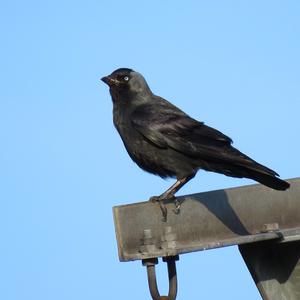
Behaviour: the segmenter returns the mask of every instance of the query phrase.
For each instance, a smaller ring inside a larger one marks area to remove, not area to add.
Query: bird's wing
[[[153,144],[160,148],[172,148],[177,151],[193,157],[214,159],[228,156],[226,148],[230,147],[232,140],[221,132],[193,119],[174,106],[167,102],[168,103],[155,103],[155,105],[144,105],[135,110],[130,118],[135,129]]]
[[[190,117],[186,114],[170,103],[164,100],[159,102],[154,105],[144,105],[135,110],[131,116],[132,125],[144,138],[157,147],[162,148],[171,148],[193,158],[209,162],[225,163],[227,165],[233,165],[245,167],[270,175],[278,175],[276,172],[264,166],[259,164],[235,148],[231,146],[232,140],[221,132],[204,124]]]

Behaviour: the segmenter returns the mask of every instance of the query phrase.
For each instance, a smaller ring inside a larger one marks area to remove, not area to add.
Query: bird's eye
[[[126,82],[127,80],[128,82],[129,78],[128,76],[124,76],[123,78]]]

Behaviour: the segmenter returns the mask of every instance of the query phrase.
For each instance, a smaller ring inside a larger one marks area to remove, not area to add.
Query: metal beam
[[[166,203],[168,214],[167,221],[163,222],[160,208],[157,203],[145,202],[113,207],[113,209],[119,256],[120,261],[126,261],[168,256],[190,252],[232,245],[239,245],[274,239],[291,239],[299,234],[300,222],[300,178],[289,180],[291,184],[290,190],[282,192],[270,189],[261,185],[253,185],[178,197],[181,207],[179,215],[174,212],[174,205],[172,201]]]
[[[266,300],[300,300],[300,240],[285,243],[263,242],[251,244],[240,245],[239,249],[263,299]]]

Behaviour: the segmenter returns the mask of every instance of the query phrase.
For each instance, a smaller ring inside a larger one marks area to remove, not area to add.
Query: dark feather
[[[274,189],[283,190],[289,188],[289,183],[277,178],[278,174],[274,171],[258,163],[232,146],[232,140],[221,132],[204,124],[192,118],[171,103],[160,97],[154,95],[142,75],[127,68],[122,68],[115,71],[109,76],[102,78],[109,85],[114,107],[114,123],[130,156],[142,169],[162,177],[192,178],[199,169],[220,173],[229,176],[250,178]]]

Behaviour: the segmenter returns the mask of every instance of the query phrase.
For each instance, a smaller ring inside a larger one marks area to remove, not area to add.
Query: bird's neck
[[[121,92],[113,90],[110,91],[113,103],[117,106],[125,107],[129,108],[129,107],[133,108],[144,104],[148,102],[153,96],[153,94],[150,89],[142,92],[123,91]]]

